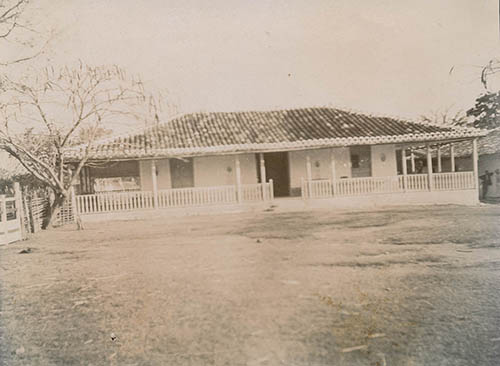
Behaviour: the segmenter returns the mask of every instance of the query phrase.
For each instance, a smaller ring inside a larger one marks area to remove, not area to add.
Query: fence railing
[[[397,192],[401,189],[399,180],[397,176],[389,176],[387,177],[368,177],[358,178],[342,179],[337,182],[337,189],[336,191],[339,196],[364,195],[369,194],[386,193]]]
[[[32,227],[31,229],[33,233],[35,233],[42,229],[44,218],[47,213],[48,199],[45,197],[39,197],[35,195],[34,197],[27,201],[26,207],[31,215],[29,216],[28,220],[32,221]]]
[[[159,203],[159,208],[196,206],[202,205],[221,204],[236,202],[236,186],[217,186],[215,187],[206,187],[186,188],[162,190],[158,191]]]
[[[142,191],[111,193],[103,193],[82,195],[76,196],[76,202],[79,214],[88,214],[110,212],[116,212],[134,210],[160,208],[183,207],[225,204],[238,203],[241,198],[241,202],[251,202],[272,200],[274,198],[272,180],[267,183],[259,184],[240,185],[240,192],[237,186],[231,185],[221,186],[184,188],[159,190],[156,198],[153,192],[149,191]]]
[[[397,193],[421,191],[429,191],[429,176],[426,174],[415,174],[403,176],[370,177],[356,178],[347,178],[336,180],[334,184],[329,179],[302,181],[302,194],[304,198],[318,198],[338,196],[348,196],[365,195],[387,193]],[[456,172],[452,173],[432,173],[432,189],[441,191],[445,190],[454,191],[452,190],[474,189],[475,185],[473,172]]]
[[[475,187],[474,176],[474,172],[458,172],[454,173],[439,173],[433,174],[433,188],[436,190],[453,190],[472,189]]]
[[[333,188],[332,181],[328,179],[323,179],[321,180],[312,180],[308,181],[304,180],[302,182],[302,196],[305,198],[318,198],[329,197],[333,196]]]
[[[110,212],[153,208],[153,194],[149,191],[133,191],[135,192],[105,193],[82,195],[75,196],[79,214],[84,214]]]
[[[268,183],[262,184],[261,183],[257,184],[249,184],[241,186],[242,192],[242,201],[245,202],[264,201],[268,200],[272,200],[274,198],[273,183],[271,179]]]
[[[404,176],[399,176],[400,186],[407,191],[429,191],[429,182],[427,174],[409,174],[411,175],[406,175],[406,179]]]

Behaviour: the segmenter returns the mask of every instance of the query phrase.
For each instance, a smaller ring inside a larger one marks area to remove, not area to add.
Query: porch
[[[419,158],[417,152],[421,153],[421,145],[397,145],[393,144],[294,151],[288,152],[198,157],[181,160],[148,160],[145,165],[140,161],[135,162],[135,171],[130,168],[130,174],[140,174],[141,187],[130,191],[122,187],[121,191],[103,191],[77,195],[74,204],[80,214],[85,215],[146,210],[194,208],[211,207],[218,206],[217,210],[227,210],[229,206],[268,206],[277,197],[297,196],[291,207],[302,206],[299,202],[332,198],[323,204],[338,207],[344,206],[357,207],[374,204],[425,204],[436,203],[459,204],[475,204],[478,200],[477,151],[476,140],[472,140],[471,171],[457,171],[453,155],[453,143],[443,141],[426,145],[425,160]],[[451,164],[444,172],[442,161],[442,150],[447,147],[451,149]],[[279,205],[287,206],[291,202],[283,203]]]

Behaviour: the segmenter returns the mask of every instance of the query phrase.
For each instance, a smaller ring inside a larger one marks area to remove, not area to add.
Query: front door
[[[273,180],[274,192],[274,197],[283,197],[291,195],[290,194],[289,160],[287,152],[275,152],[271,153],[265,153],[264,156],[266,172],[266,177],[268,181],[271,179]],[[261,171],[258,168],[259,176]],[[257,159],[258,161],[258,154]],[[259,180],[260,182],[260,175]]]
[[[169,159],[170,169],[172,188],[185,188],[194,186],[193,161],[190,157],[189,159]]]

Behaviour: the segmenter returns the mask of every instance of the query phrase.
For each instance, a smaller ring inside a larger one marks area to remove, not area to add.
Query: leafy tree
[[[500,91],[496,92],[488,92],[480,96],[476,99],[474,107],[473,107],[467,111],[467,116],[473,117],[472,126],[485,129],[492,129],[500,127]]]
[[[115,66],[102,66],[96,67],[80,64],[77,68],[45,69],[31,76],[14,81],[5,77],[1,80],[0,109],[0,147],[20,162],[25,169],[54,192],[55,198],[50,210],[49,223],[53,220],[68,195],[72,185],[78,178],[81,170],[89,158],[95,141],[111,127],[123,128],[136,125],[138,120],[148,121],[157,117],[155,100],[145,94],[142,82],[135,78],[128,77],[123,70]],[[69,164],[65,159],[67,150],[78,144],[81,157],[76,165]]]

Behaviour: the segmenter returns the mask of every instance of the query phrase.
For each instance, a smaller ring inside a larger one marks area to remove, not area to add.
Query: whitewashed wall
[[[160,160],[156,160],[156,165],[158,174],[157,177],[158,189],[167,189],[171,188],[170,170],[169,161],[168,159],[162,159]],[[152,178],[151,165],[152,163],[149,159],[144,161],[140,161],[140,171],[141,189],[145,191],[152,191],[153,187],[152,182]]]
[[[397,171],[396,152],[395,146],[391,144],[392,145],[377,145],[371,146],[371,158],[372,176],[393,176],[397,175]]]
[[[235,185],[236,183],[235,155],[227,155],[225,156],[216,156],[198,157],[194,158],[194,178],[195,186],[199,187],[206,186]],[[244,154],[239,155],[241,174],[242,184],[250,184],[257,183],[257,174],[256,159],[254,154]]]
[[[325,149],[298,151],[292,151],[289,153],[290,175],[290,184],[292,188],[297,188],[301,186],[301,178],[307,179],[306,158],[309,154],[311,162],[311,170],[313,179],[331,179],[331,152],[333,151],[336,163],[336,172],[338,179],[342,176],[351,177],[350,156],[349,148],[335,148],[331,149]]]
[[[313,179],[331,179],[331,152],[333,151],[336,164],[336,170],[337,178],[346,177],[351,178],[350,149],[346,148],[321,149],[289,152],[290,188],[300,188],[302,178],[307,178],[306,155],[310,156]],[[207,186],[232,185],[236,182],[235,164],[234,155],[193,157],[194,183],[196,187]],[[380,145],[371,147],[372,176],[388,176],[397,174],[395,149],[395,145]],[[257,168],[255,154],[243,154],[239,155],[242,178],[242,184],[252,184],[258,182]],[[171,189],[170,169],[168,159],[156,160],[158,172],[158,189]],[[140,161],[140,169],[141,185],[143,190],[152,190],[151,161]],[[382,154],[385,154],[385,161],[382,161]]]

